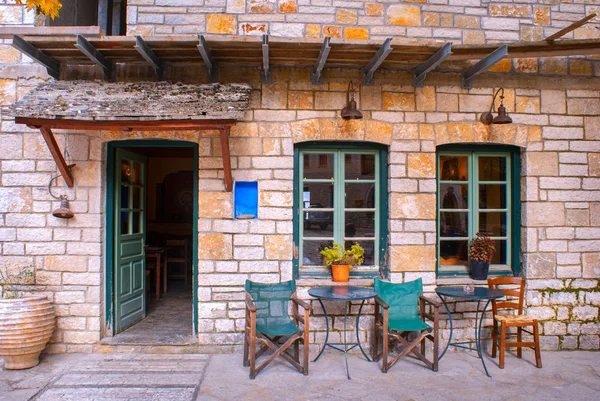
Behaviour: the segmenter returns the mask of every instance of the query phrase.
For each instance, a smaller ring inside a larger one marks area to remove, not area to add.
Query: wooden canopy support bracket
[[[219,129],[220,134],[221,148],[222,155],[223,161],[224,174],[225,188],[227,192],[232,192],[233,188],[233,182],[231,168],[231,163],[229,145],[229,141],[230,127],[224,127]]]
[[[135,37],[136,43],[135,48],[142,57],[154,68],[158,80],[162,80],[164,75],[164,69],[162,63],[160,59],[154,52],[141,36],[137,35]]]
[[[546,41],[551,42],[584,25],[590,20],[594,18],[598,14],[594,13],[591,14],[572,24],[566,27],[545,39]]]
[[[50,128],[42,126],[43,127],[36,127],[39,128],[47,145],[56,164],[60,172],[68,187],[72,188],[74,185],[74,181],[72,173],[70,168],[67,164],[60,149]]]
[[[363,85],[374,85],[374,73],[381,65],[392,51],[393,50],[390,44],[393,38],[387,38],[367,65],[362,69]]]
[[[106,59],[103,54],[98,51],[90,42],[81,35],[77,35],[75,47],[76,47],[85,55],[97,65],[103,69],[104,75],[105,80],[109,81],[111,79],[112,67],[111,62]]]
[[[199,43],[197,46],[198,51],[199,51],[204,62],[208,70],[208,78],[210,83],[215,83],[219,82],[219,78],[218,67],[214,60],[209,47],[203,35],[198,35]]]
[[[262,57],[261,78],[261,82],[266,84],[272,83],[272,72],[270,67],[269,58],[269,38],[268,34],[263,34],[262,37],[263,42],[262,43]]]
[[[14,34],[12,42],[12,46],[18,50],[46,68],[48,74],[54,78],[58,79],[60,71],[60,63],[56,60],[50,57],[46,54],[38,49],[33,45],[19,36]]]
[[[326,61],[331,50],[330,41],[330,37],[326,36],[320,50],[320,52],[311,72],[312,83],[316,85],[317,84],[323,84],[323,79],[322,72],[325,66]]]

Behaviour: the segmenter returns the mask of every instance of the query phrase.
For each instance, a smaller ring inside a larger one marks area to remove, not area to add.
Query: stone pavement
[[[580,351],[546,352],[542,354],[544,369],[538,369],[533,366],[533,353],[525,351],[523,361],[508,354],[505,369],[501,371],[488,355],[488,368],[493,377],[487,378],[474,352],[450,352],[440,363],[440,372],[430,372],[417,361],[410,359],[401,361],[386,374],[382,374],[377,364],[367,362],[356,354],[349,355],[351,380],[346,379],[343,355],[328,349],[319,361],[310,365],[310,375],[305,377],[293,370],[284,362],[274,362],[253,380],[248,379],[248,370],[241,366],[241,354],[146,354],[134,353],[46,355],[38,367],[23,371],[0,370],[0,401],[37,400],[41,401],[70,400],[170,400],[360,400],[375,399],[379,401],[392,400],[600,400],[600,353]]]

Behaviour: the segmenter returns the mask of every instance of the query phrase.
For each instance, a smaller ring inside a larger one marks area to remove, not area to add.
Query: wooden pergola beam
[[[551,42],[582,26],[586,24],[587,22],[595,17],[596,17],[596,13],[593,13],[589,15],[564,28],[561,30],[550,36],[545,39],[546,41]]]
[[[67,164],[57,143],[53,133],[49,127],[38,127],[40,130],[44,139],[53,158],[60,172],[68,187],[72,188],[74,185],[74,180],[70,168]]]
[[[204,36],[205,35],[198,35],[199,44],[196,46],[208,70],[208,74],[209,82],[214,83],[219,82],[219,78],[218,67],[216,63],[213,58],[212,54]]]
[[[270,67],[269,56],[269,37],[267,33],[261,36],[263,41],[262,46],[262,56],[261,79],[261,83],[272,83],[272,72]]]
[[[81,35],[77,35],[75,47],[76,47],[85,55],[97,65],[103,69],[104,75],[105,80],[109,81],[111,77],[112,69],[112,64],[105,58],[103,54],[98,51],[87,39]]]
[[[13,35],[12,46],[18,50],[46,68],[48,74],[57,80],[59,78],[60,70],[60,63],[56,60],[50,57],[45,53],[38,49],[33,45],[29,42],[17,35]]]
[[[311,74],[312,84],[323,84],[323,79],[322,72],[325,66],[326,61],[329,54],[331,50],[330,41],[330,37],[326,36],[321,47],[318,57],[312,69]]]
[[[224,173],[225,190],[230,193],[233,189],[233,184],[229,143],[230,127],[237,123],[233,120],[171,120],[149,121],[128,120],[106,121],[59,120],[16,117],[14,123],[23,124],[40,130],[57,165],[68,186],[73,188],[74,182],[73,177],[56,141],[51,129],[110,130],[119,130],[126,131],[137,130],[152,131],[175,130],[219,130]]]
[[[136,43],[134,47],[143,58],[154,68],[158,80],[162,80],[164,73],[164,69],[162,63],[160,59],[146,42],[139,34],[135,36]]]

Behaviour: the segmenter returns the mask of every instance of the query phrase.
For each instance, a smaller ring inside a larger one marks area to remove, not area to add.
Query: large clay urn
[[[53,304],[45,297],[37,296],[9,299],[0,299],[0,357],[4,357],[6,369],[26,369],[36,366],[39,362],[39,356],[51,337],[55,326],[55,317]]]

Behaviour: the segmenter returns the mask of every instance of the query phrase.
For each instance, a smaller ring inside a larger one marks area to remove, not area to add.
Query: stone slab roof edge
[[[144,121],[155,120],[241,120],[249,106],[251,87],[246,84],[188,84],[164,82],[116,82],[94,81],[55,81],[41,84],[16,103],[2,108],[2,118],[15,118],[19,117],[41,119],[96,121],[106,121],[133,120]]]

